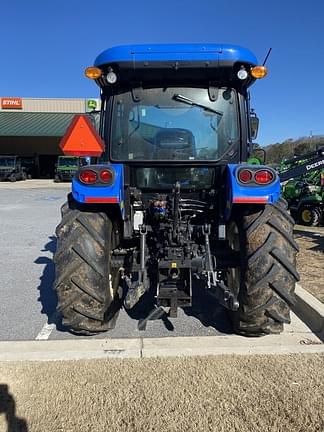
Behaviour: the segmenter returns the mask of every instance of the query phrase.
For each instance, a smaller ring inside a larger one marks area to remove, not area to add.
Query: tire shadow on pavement
[[[215,329],[219,332],[226,334],[232,334],[233,332],[232,326],[229,317],[228,313],[225,308],[220,305],[208,292],[207,288],[206,288],[198,281],[194,286],[192,302],[192,306],[188,308],[184,308],[185,314],[196,318],[201,322],[204,327],[211,327]]]
[[[53,255],[51,258],[47,256],[39,256],[34,262],[37,264],[44,266],[43,272],[40,278],[40,285],[38,286],[39,294],[38,301],[41,303],[42,307],[41,313],[47,315],[48,319],[47,324],[55,324],[57,331],[66,332],[69,330],[62,325],[60,316],[56,311],[58,300],[57,295],[53,287],[55,278],[55,265],[53,260],[53,256],[56,250],[57,239],[54,235],[49,237],[49,242],[45,244],[41,252],[49,252]]]
[[[7,424],[7,432],[28,432],[28,426],[26,420],[22,418],[16,417],[16,403],[13,395],[9,393],[9,389],[7,384],[0,383],[0,427],[2,420],[1,418],[3,414]]]
[[[316,251],[324,252],[324,236],[320,231],[316,232],[303,230],[295,228],[294,231],[294,235],[296,239],[305,238],[307,239],[315,245],[311,247],[309,247],[309,250]]]

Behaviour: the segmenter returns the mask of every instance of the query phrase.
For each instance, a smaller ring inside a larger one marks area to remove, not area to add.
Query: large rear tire
[[[110,265],[111,250],[115,247],[115,231],[112,223],[106,213],[97,211],[90,212],[89,209],[79,204],[69,194],[68,201],[62,208],[62,220],[56,229],[57,241],[57,248],[54,258],[56,269],[56,277],[54,286],[58,297],[57,311],[63,315],[62,323],[73,331],[84,334],[92,334],[114,328],[118,313],[120,301],[117,293],[119,280],[117,271],[111,272]]]
[[[229,277],[228,281],[238,296],[240,306],[238,311],[231,313],[234,331],[239,334],[250,336],[258,336],[272,333],[279,334],[283,329],[284,323],[290,323],[290,307],[296,303],[294,294],[295,284],[300,278],[296,270],[296,255],[298,247],[293,237],[293,229],[294,221],[287,212],[286,202],[281,199],[278,203],[260,208],[249,208],[239,211],[236,220],[233,224],[236,228],[237,240],[232,236],[232,245],[238,244],[241,255],[241,269],[235,270],[236,277]],[[232,231],[235,238],[235,230]]]

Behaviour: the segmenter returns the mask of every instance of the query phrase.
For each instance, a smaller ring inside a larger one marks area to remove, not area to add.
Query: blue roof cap
[[[147,44],[143,45],[127,45],[110,48],[102,52],[95,60],[94,66],[100,66],[111,63],[154,61],[218,61],[239,61],[253,65],[258,64],[256,58],[253,53],[249,50],[240,46],[223,44],[152,44],[150,45]]]

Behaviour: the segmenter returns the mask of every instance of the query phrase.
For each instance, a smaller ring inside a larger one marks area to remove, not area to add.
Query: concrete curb
[[[273,335],[261,338],[247,338],[235,335],[223,336],[181,337],[149,338],[117,339],[93,339],[33,341],[12,341],[0,342],[0,361],[49,361],[116,358],[143,358],[166,357],[222,355],[256,355],[269,354],[274,355],[304,353],[324,353],[324,345],[316,336],[309,332],[285,333],[281,335]]]
[[[191,337],[185,338],[167,338],[145,339],[143,342],[142,357],[165,357],[186,356],[229,355],[272,355],[304,353],[324,353],[324,346],[315,336],[310,333],[302,333],[298,334],[291,334],[273,335],[260,338],[248,338],[236,335],[212,337],[208,336],[196,338]]]
[[[293,310],[312,331],[324,342],[324,304],[314,297],[314,296],[304,289],[297,283],[295,292],[297,303]]]
[[[41,361],[68,360],[112,358],[141,358],[142,341],[139,338],[137,339],[97,339],[57,340],[35,341],[10,341],[0,342],[0,361]]]

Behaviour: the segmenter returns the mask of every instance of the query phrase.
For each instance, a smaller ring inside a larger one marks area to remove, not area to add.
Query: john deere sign
[[[86,109],[87,113],[89,111],[98,110],[99,108],[99,100],[97,99],[87,99],[86,102]]]

